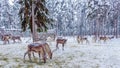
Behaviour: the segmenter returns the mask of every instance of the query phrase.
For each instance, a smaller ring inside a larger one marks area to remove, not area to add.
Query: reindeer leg
[[[39,64],[40,62],[40,51],[38,52],[39,58]]]
[[[80,43],[79,39],[77,39],[77,42]]]
[[[58,44],[57,42],[56,47],[56,49],[59,49]]]
[[[82,42],[83,41],[79,40],[80,44],[82,44]]]
[[[14,42],[15,43],[16,43],[15,39]]]
[[[64,43],[62,46],[62,50],[64,50]]]
[[[25,57],[28,53],[28,51],[24,53],[24,64],[25,62]]]
[[[42,57],[44,61],[45,64],[46,62],[46,53],[44,49],[44,47],[42,47],[42,54],[41,52],[42,56]]]
[[[106,39],[105,38],[104,43],[106,43]]]
[[[32,55],[33,54],[34,59],[35,61],[35,56],[33,51]]]
[[[83,44],[83,40],[81,40],[81,44]]]
[[[4,44],[6,44],[4,40],[3,43]]]
[[[32,61],[31,56],[31,52],[28,52],[28,56],[31,63]]]
[[[3,44],[6,44],[6,40],[3,40]]]
[[[4,44],[6,44],[6,39],[5,42]]]
[[[88,41],[86,39],[86,44],[88,44]]]
[[[8,39],[8,43],[9,45],[9,41]]]
[[[44,63],[46,63],[46,54],[44,52],[42,56],[43,56]]]
[[[13,38],[13,43],[15,43],[15,40]]]
[[[22,42],[21,37],[20,40],[19,38],[20,42]]]

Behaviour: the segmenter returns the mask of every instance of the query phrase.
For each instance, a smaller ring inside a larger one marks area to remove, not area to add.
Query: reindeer
[[[86,43],[90,43],[89,42],[87,38],[88,37],[85,37],[77,36],[77,42],[83,44],[84,41],[86,41]]]
[[[15,44],[16,41],[14,40],[17,40],[21,42],[21,37],[19,36],[11,36],[11,38]]]
[[[44,63],[46,63],[46,55],[45,50],[43,46],[44,45],[46,44],[35,43],[31,43],[33,44],[29,44],[27,50],[24,55],[24,63],[25,61],[25,57],[28,53],[29,60],[32,61],[31,57],[31,53],[33,53],[35,52],[38,53],[39,57],[39,63],[40,61],[40,53],[42,56],[43,61],[44,59]],[[35,58],[34,53],[33,55],[34,59]]]
[[[105,36],[103,37],[99,37],[99,41],[102,41],[103,39],[104,43],[109,39],[109,38]]]
[[[10,34],[4,34],[6,35],[1,35],[1,40],[5,42],[3,43],[6,44],[8,42],[9,45]]]
[[[33,55],[33,56],[35,59],[34,52],[38,52],[40,58],[40,54],[41,50],[42,50],[42,55],[45,63],[46,61],[46,53],[48,55],[51,60],[52,58],[53,52],[57,50],[56,49],[52,51],[51,50],[48,44],[46,43],[40,44],[42,43],[33,43],[28,45],[28,49],[26,53],[24,55],[24,61],[25,63],[25,58],[26,54],[28,54],[30,61],[31,59],[31,57],[30,56],[32,51]],[[37,46],[39,48],[33,48],[36,47]],[[32,48],[30,47],[31,45],[32,47]],[[39,60],[40,60],[40,59],[39,58]],[[42,48],[42,49],[41,49],[41,48]]]
[[[66,43],[67,39],[61,39],[63,38],[59,39],[59,37],[56,41],[56,49],[59,49],[58,44],[62,44],[62,50],[64,50],[64,44]]]

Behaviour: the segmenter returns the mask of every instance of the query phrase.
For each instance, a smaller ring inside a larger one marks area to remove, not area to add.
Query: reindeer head
[[[50,53],[50,59],[52,59],[53,53]]]

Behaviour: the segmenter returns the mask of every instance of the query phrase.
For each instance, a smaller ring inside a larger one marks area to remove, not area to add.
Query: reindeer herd
[[[3,42],[3,44],[7,44],[8,43],[9,45],[11,39],[15,44],[16,41],[21,42],[22,41],[20,36],[15,35],[17,36],[9,34],[0,34],[1,39]]]
[[[98,37],[94,36],[93,38],[92,36],[92,40],[96,43],[97,41],[99,43],[100,42],[101,44],[102,40],[105,44],[107,41],[108,40],[110,40],[114,38],[114,36],[102,36]],[[87,44],[90,42],[87,37],[79,36],[77,36],[77,42],[83,44],[84,40]]]
[[[63,38],[59,38],[59,36],[57,39],[55,35],[51,37],[50,34],[48,38],[54,38],[51,40],[55,41],[56,45],[56,49],[55,49],[52,51],[49,44],[48,44],[46,40],[45,41],[45,42],[40,43],[42,42],[35,42],[27,45],[27,50],[24,54],[24,61],[25,63],[25,58],[27,54],[30,61],[32,61],[31,55],[32,57],[32,54],[35,60],[35,56],[34,53],[37,53],[39,57],[39,63],[40,61],[41,56],[44,63],[46,63],[46,60],[48,56],[51,60],[53,56],[53,52],[54,52],[59,49],[59,44],[63,45],[62,46],[62,50],[64,50],[65,43],[67,42],[67,39]],[[16,40],[17,40],[21,42],[22,41],[20,36],[15,36],[10,34],[6,34],[2,35],[0,33],[1,39],[4,43],[4,44],[9,43],[10,40],[12,40],[15,44]],[[109,37],[107,36],[103,36],[97,37],[95,36],[91,39],[95,42],[99,42],[103,41],[104,42],[108,42],[106,41],[114,38],[114,36]],[[78,37],[77,35],[76,40],[78,44],[83,44],[85,42],[87,44],[91,43],[90,42],[87,37],[79,36]]]
[[[39,59],[39,63],[40,61],[40,57],[42,57],[44,63],[46,63],[47,56],[51,59],[52,59],[53,53],[54,52],[59,48],[58,45],[58,44],[62,44],[62,48],[64,51],[64,44],[66,43],[67,39],[58,39],[60,38],[56,39],[56,50],[55,48],[52,52],[49,45],[49,44],[45,42],[41,43],[35,42],[37,43],[32,43],[27,46],[27,50],[24,55],[24,63],[25,61],[25,57],[28,53],[28,55],[30,62],[32,61],[31,56],[32,53],[34,58],[35,60],[35,56],[34,53],[38,53]]]
[[[28,53],[29,60],[32,61],[31,56],[32,53],[34,58],[35,58],[35,57],[34,53],[38,53],[39,59],[39,63],[40,61],[40,57],[42,57],[44,63],[46,63],[47,56],[51,59],[52,59],[53,53],[54,52],[59,49],[59,44],[63,45],[62,46],[62,50],[64,50],[64,46],[67,41],[67,39],[61,38],[58,37],[56,40],[56,50],[55,48],[52,52],[50,46],[48,43],[44,42],[45,43],[37,43],[39,42],[29,44],[27,47],[27,50],[24,55],[24,63],[25,61],[25,57]],[[99,41],[100,42],[101,41],[106,42],[106,41],[114,38],[114,36],[109,37],[105,36],[100,36],[102,37],[93,37],[93,39],[95,42]],[[79,45],[79,43],[82,44],[85,42],[87,43],[85,44],[89,44],[90,42],[87,37],[77,36],[76,39],[78,43]]]

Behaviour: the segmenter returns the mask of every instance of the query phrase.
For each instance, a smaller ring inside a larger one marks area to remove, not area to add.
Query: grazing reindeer
[[[45,50],[43,46],[47,44],[34,43],[31,44],[29,44],[28,47],[27,52],[25,52],[24,57],[24,61],[25,63],[25,58],[26,54],[28,54],[29,60],[32,61],[31,58],[31,53],[35,52],[38,53],[39,57],[39,62],[40,60],[40,54],[41,54],[45,64],[46,62],[46,55]],[[35,57],[33,53],[34,59]]]
[[[48,44],[46,43],[43,44],[45,45],[42,45],[44,49],[46,54],[47,54],[50,59],[52,59],[53,53],[54,52],[58,49],[54,49],[52,52]],[[33,55],[34,57],[34,52]]]
[[[11,39],[15,42],[13,43],[17,42],[14,40],[17,40],[21,42],[21,40],[20,36],[11,36]]]
[[[84,41],[86,41],[86,43],[89,43],[88,39],[86,38],[88,37],[83,37],[77,36],[77,42],[83,44]]]
[[[105,36],[103,37],[99,37],[99,41],[102,41],[103,39],[104,43],[109,39],[109,38]]]
[[[1,36],[2,42],[3,40],[5,45],[7,41],[9,44],[10,35],[8,34],[5,35],[1,35],[2,37]]]
[[[56,43],[56,49],[59,49],[58,44],[62,44],[62,50],[64,50],[64,44],[66,43],[67,39],[57,39],[56,41],[57,45]]]
[[[56,49],[52,51],[51,50],[48,44],[46,43],[42,44],[38,43],[34,43],[31,45],[35,44],[33,45],[42,46],[43,47],[45,52],[49,57],[51,60],[52,58],[53,52],[57,51],[56,50]],[[27,53],[28,55],[28,50],[24,55],[24,63],[25,61],[25,57]],[[35,52],[37,51],[33,51],[33,56],[35,59],[34,52]],[[39,52],[38,51],[38,53],[39,53]],[[40,54],[39,55],[40,57]]]

